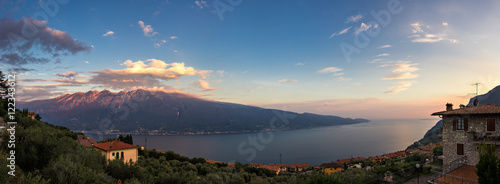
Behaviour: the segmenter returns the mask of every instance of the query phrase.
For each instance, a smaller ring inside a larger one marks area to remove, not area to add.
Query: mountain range
[[[187,94],[177,93],[168,93],[160,91],[148,91],[139,89],[131,91],[123,91],[116,93],[107,90],[99,91],[78,92],[51,99],[25,102],[18,105],[22,108],[26,108],[41,115],[42,120],[53,124],[67,127],[72,130],[85,132],[151,134],[198,134],[255,132],[269,130],[287,130],[368,122],[370,120],[345,118],[336,116],[320,115],[309,113],[298,113],[280,110],[268,109],[252,106],[206,100]]]

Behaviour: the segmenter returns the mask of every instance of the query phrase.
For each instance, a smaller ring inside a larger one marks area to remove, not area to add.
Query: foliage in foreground
[[[494,151],[495,150],[495,146],[494,145],[490,145],[482,144],[479,149],[479,156],[480,160],[479,161],[476,165],[476,174],[477,174],[479,178],[478,182],[480,183],[478,184],[496,184],[500,183],[500,161]]]

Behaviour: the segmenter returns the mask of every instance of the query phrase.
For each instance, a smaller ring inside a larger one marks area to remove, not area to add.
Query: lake
[[[439,119],[418,119],[392,120],[371,120],[371,122],[358,124],[324,127],[308,129],[285,131],[254,133],[207,135],[143,136],[133,135],[134,144],[145,145],[145,140],[147,136],[147,149],[171,150],[182,155],[190,157],[202,157],[206,159],[228,162],[238,161],[244,163],[280,163],[280,153],[282,163],[286,164],[299,163],[308,163],[312,166],[333,161],[338,159],[362,156],[367,157],[403,150],[414,142],[422,138],[426,131],[436,124]]]

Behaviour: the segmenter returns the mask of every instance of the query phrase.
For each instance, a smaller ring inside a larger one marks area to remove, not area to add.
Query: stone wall
[[[478,152],[479,143],[472,140],[473,135],[467,132],[473,131],[478,132],[478,136],[479,135],[486,132],[486,123],[487,119],[496,119],[496,132],[489,132],[492,133],[500,133],[500,116],[482,115],[450,115],[446,116],[443,116],[443,148],[445,172],[447,167],[451,162],[460,158],[467,155],[467,160],[466,164],[470,165],[474,165],[478,163],[479,159]],[[468,131],[460,130],[453,130],[453,119],[459,119],[462,118],[468,118]],[[457,155],[457,144],[464,144],[464,155]],[[495,152],[500,155],[500,147],[496,146]]]

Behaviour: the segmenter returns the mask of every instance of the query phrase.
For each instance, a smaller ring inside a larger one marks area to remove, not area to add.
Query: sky
[[[445,103],[466,104],[476,91],[473,83],[477,82],[480,95],[499,85],[500,67],[498,48],[500,24],[495,23],[500,15],[500,1],[483,1],[479,3],[472,1],[309,1],[222,0],[104,1],[47,0],[33,1],[0,1],[0,66],[4,74],[16,74],[16,98],[19,102],[52,98],[68,93],[107,89],[114,92],[142,89],[190,94],[204,99],[286,110],[356,118],[384,119],[431,118],[430,113],[445,110]]]

